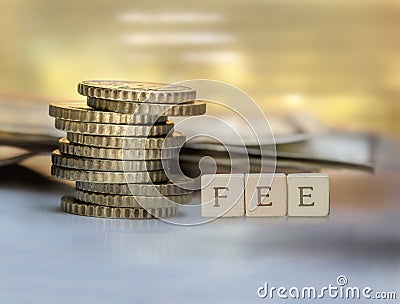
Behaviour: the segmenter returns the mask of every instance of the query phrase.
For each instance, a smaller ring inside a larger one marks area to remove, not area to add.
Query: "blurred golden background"
[[[400,87],[400,2],[392,0],[377,1],[345,0],[326,1],[308,0],[260,1],[256,0],[244,1],[229,0],[219,1],[158,1],[146,2],[99,0],[81,1],[51,1],[3,0],[0,5],[0,28],[2,39],[0,47],[1,68],[0,77],[0,93],[51,98],[68,98],[77,99],[76,84],[83,79],[125,79],[145,81],[175,82],[187,79],[203,78],[224,81],[239,87],[251,95],[268,114],[291,110],[307,111],[315,114],[330,126],[356,130],[364,130],[387,134],[400,140],[398,123]]]

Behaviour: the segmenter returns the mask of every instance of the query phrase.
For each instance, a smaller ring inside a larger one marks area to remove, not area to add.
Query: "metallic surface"
[[[150,196],[157,196],[164,195],[168,196],[173,195],[178,195],[185,194],[193,192],[183,188],[179,186],[179,182],[178,184],[174,184],[170,182],[148,185],[144,184],[140,185],[136,184],[118,183],[104,183],[84,182],[76,181],[76,189],[93,192],[100,193],[120,195],[127,195]]]
[[[101,159],[82,157],[78,157],[65,154],[62,153],[58,150],[54,150],[52,153],[52,164],[62,167],[81,170],[108,171],[124,171],[128,172],[135,171],[146,171],[161,170],[166,168],[164,167],[169,165],[169,160],[148,160],[144,161],[138,160],[130,160],[132,161],[125,160],[123,161],[119,160]]]
[[[141,150],[137,149],[107,148],[100,147],[79,145],[71,143],[65,138],[61,138],[59,141],[59,149],[61,153],[78,156],[91,158],[104,159],[129,160],[151,160],[166,159],[173,158],[178,155],[179,150],[178,148],[162,149],[145,149]]]
[[[145,138],[135,137],[107,136],[101,136],[91,135],[79,133],[67,132],[67,138],[70,142],[83,145],[100,147],[115,148],[119,148],[128,147],[131,149],[154,149],[171,148],[180,147],[185,143],[186,137],[183,133],[175,131],[167,137],[149,137]]]
[[[68,213],[85,216],[104,218],[125,219],[150,219],[155,217],[158,218],[168,217],[176,215],[178,211],[178,207],[154,208],[148,209],[146,210],[142,208],[129,208],[109,207],[90,204],[81,202],[73,198],[68,196],[63,196],[61,202],[61,209]]]
[[[195,100],[196,96],[196,92],[192,89],[184,86],[171,85],[159,83],[146,82],[128,81],[98,80],[91,80],[87,81],[83,81],[78,84],[78,93],[85,96],[120,101],[144,102],[168,104],[168,103],[175,104]]]
[[[169,196],[137,196],[129,195],[131,196],[105,194],[99,193],[90,192],[79,190],[75,190],[74,197],[78,200],[98,205],[114,207],[146,208],[171,207],[175,207],[179,204],[187,204],[191,201],[192,197],[191,193],[179,195]]]
[[[83,122],[110,124],[148,124],[161,123],[167,120],[167,116],[159,116],[137,115],[108,112],[96,110],[87,106],[85,102],[78,103],[76,102],[63,102],[65,103],[58,102],[49,104],[49,115],[53,117],[68,120]]]
[[[59,167],[52,164],[51,171],[52,176],[63,179],[75,181],[89,182],[104,183],[125,183],[128,179],[130,183],[140,184],[144,183],[148,184],[162,182],[166,182],[168,178],[163,170],[152,171],[144,172],[129,172],[97,171],[81,170]]]
[[[55,127],[60,130],[71,132],[95,135],[116,136],[136,136],[140,137],[155,136],[161,136],[167,134],[173,129],[174,125],[171,121],[167,121],[163,124],[153,125],[152,126],[146,125],[127,125],[107,124],[93,123],[72,121],[55,118]]]
[[[116,101],[112,100],[102,99],[93,98],[89,97],[87,103],[91,107],[100,110],[112,111],[120,113],[128,113],[136,114],[171,116],[193,116],[205,114],[206,110],[206,103],[201,101],[195,101],[188,103],[177,104],[177,105],[145,103],[138,103],[122,101]]]

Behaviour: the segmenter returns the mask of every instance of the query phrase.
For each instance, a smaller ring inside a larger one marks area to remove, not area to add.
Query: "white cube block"
[[[245,196],[246,216],[253,217],[264,217],[287,216],[287,182],[286,175],[282,173],[274,174],[261,173],[259,174],[247,174],[245,177]]]
[[[201,179],[201,204],[202,216],[207,217],[227,217],[244,216],[245,211],[244,202],[244,174],[204,174]]]
[[[329,176],[324,174],[312,173],[304,173],[300,174],[290,174],[287,176],[288,206],[288,216],[328,216],[330,208],[329,193]]]

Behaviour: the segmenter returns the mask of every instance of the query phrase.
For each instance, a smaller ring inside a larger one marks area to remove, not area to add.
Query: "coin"
[[[106,148],[90,146],[79,145],[71,143],[65,138],[61,138],[59,141],[59,149],[61,153],[78,156],[90,158],[105,159],[128,160],[150,160],[169,159],[178,156],[179,148],[164,149],[138,150],[134,149]]]
[[[159,124],[167,121],[167,116],[159,116],[141,115],[117,113],[96,110],[87,106],[86,102],[68,102],[64,103],[51,103],[49,106],[49,115],[56,118],[74,121],[95,123],[112,124],[135,124],[133,125]]]
[[[115,148],[132,147],[132,149],[149,149],[176,148],[180,147],[185,143],[186,137],[183,133],[175,131],[172,134],[165,137],[149,137],[145,138],[137,137],[106,136],[89,135],[80,133],[67,132],[67,138],[70,142],[79,144],[83,145],[101,147]]]
[[[150,171],[167,169],[170,165],[169,160],[148,160],[144,161],[140,160],[134,160],[130,161],[126,160],[115,160],[101,159],[81,157],[74,157],[69,155],[63,154],[58,150],[54,150],[52,153],[52,164],[59,167],[70,168],[79,170],[110,171],[123,171],[127,172],[138,171]]]
[[[195,90],[184,86],[176,85],[171,85],[159,83],[128,81],[98,80],[90,80],[88,81],[83,81],[78,84],[78,93],[85,96],[122,101],[144,102],[157,103],[180,103],[186,101],[193,101],[196,96]]]
[[[206,103],[203,101],[195,101],[187,103],[178,104],[174,105],[163,104],[145,103],[138,103],[126,101],[119,101],[103,99],[88,97],[87,104],[95,109],[115,112],[122,113],[131,113],[136,115],[140,115],[144,114],[149,115],[177,116],[192,116],[201,115],[206,112]]]
[[[76,181],[76,189],[92,192],[121,195],[155,196],[159,196],[162,195],[166,196],[186,194],[193,191],[182,188],[187,184],[182,184],[180,188],[179,184],[176,184],[169,182],[157,184],[144,184],[140,185],[138,184],[116,183],[104,183],[84,182]]]
[[[137,219],[159,218],[173,216],[178,213],[178,207],[156,208],[147,209],[139,208],[127,208],[113,207],[101,206],[82,202],[77,200],[72,197],[68,196],[63,196],[61,200],[61,209],[68,213],[79,215],[95,217],[106,218],[114,218]]]
[[[168,180],[168,178],[164,171],[162,170],[143,172],[126,172],[104,171],[98,171],[80,170],[60,167],[52,164],[51,171],[51,175],[58,178],[69,180],[89,182],[104,183],[123,183],[128,181],[131,183],[149,183],[149,184],[153,183],[164,182]]]
[[[166,123],[157,125],[128,125],[106,124],[93,123],[70,121],[57,118],[55,120],[55,128],[69,132],[81,133],[95,135],[118,136],[135,136],[139,137],[156,136],[160,136],[168,134],[173,129],[174,125],[171,121],[167,121]]]
[[[80,190],[76,190],[74,195],[75,199],[85,202],[103,206],[118,207],[143,208],[171,207],[175,207],[179,204],[187,204],[191,201],[192,197],[191,193],[181,195],[169,196],[137,196],[127,195],[129,196],[97,193]]]

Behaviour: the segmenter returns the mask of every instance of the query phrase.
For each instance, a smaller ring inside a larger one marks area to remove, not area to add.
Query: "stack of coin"
[[[188,204],[191,199],[191,191],[179,184],[172,182],[166,172],[170,161],[177,158],[180,148],[186,140],[185,135],[174,130],[174,123],[168,120],[168,116],[188,116],[205,114],[207,104],[195,100],[196,92],[188,87],[172,85],[126,81],[84,81],[78,84],[78,93],[87,97],[87,103],[52,103],[49,107],[49,115],[55,118],[55,128],[67,131],[67,136],[59,140],[59,149],[52,152],[52,175],[59,178],[76,181],[75,196],[63,196],[61,204],[62,210],[72,214],[113,218],[146,218],[174,216],[177,212],[179,204]]]

